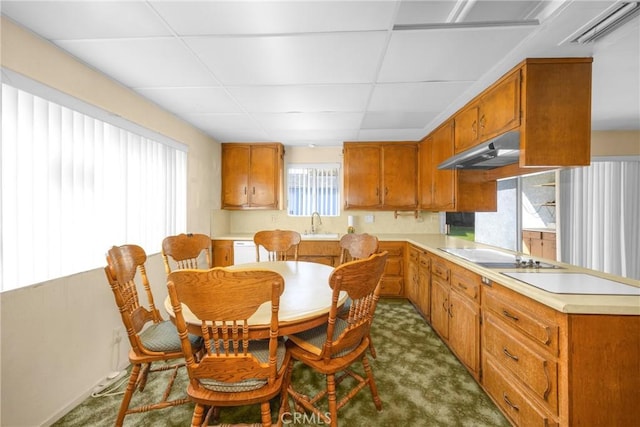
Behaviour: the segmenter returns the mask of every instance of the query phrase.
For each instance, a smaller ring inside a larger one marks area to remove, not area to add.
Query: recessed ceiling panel
[[[213,2],[197,1],[176,2],[153,1],[152,5],[179,35],[212,35],[275,34],[317,32],[388,30],[396,5],[395,1],[220,1]]]
[[[229,87],[229,93],[242,105],[243,109],[249,112],[315,112],[338,111],[364,111],[371,89],[370,85],[358,84],[354,85],[328,85],[306,86],[257,86]]]
[[[461,29],[402,31],[393,33],[380,73],[378,82],[427,81],[447,81],[476,80],[493,67],[525,38],[533,30],[529,27],[503,28],[492,29]]]
[[[165,86],[217,86],[218,84],[207,70],[184,46],[179,40],[171,38],[156,38],[152,39],[124,39],[81,41],[63,40],[56,43],[77,57],[127,86],[139,88]]]
[[[445,109],[450,104],[452,99],[457,99],[473,82],[466,81],[464,82],[435,82],[413,83],[397,83],[379,84],[375,86],[371,99],[369,103],[368,111],[412,111],[439,112]]]
[[[386,32],[367,32],[363,33],[341,33],[286,36],[251,37],[201,37],[185,39],[189,45],[209,67],[223,84],[230,85],[314,84],[337,83],[364,83],[372,81],[386,41]]]
[[[81,39],[135,37],[162,36],[171,35],[170,31],[163,22],[145,2],[123,1],[3,1],[1,9],[3,14],[29,28],[36,33],[48,39],[56,40],[63,39]]]
[[[136,89],[139,93],[167,109],[170,109],[180,114],[193,113],[211,113],[240,112],[241,108],[227,93],[225,89],[221,88],[201,87],[189,87],[187,88],[148,88]]]

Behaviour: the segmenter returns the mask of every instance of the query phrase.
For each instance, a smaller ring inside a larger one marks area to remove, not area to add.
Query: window
[[[2,84],[2,119],[0,223],[0,290],[5,291],[100,267],[105,264],[105,253],[113,245],[132,243],[142,246],[148,253],[158,251],[164,236],[184,231],[186,222],[186,148],[155,141],[11,86]]]
[[[288,197],[288,211],[290,216],[310,216],[314,211],[323,216],[339,216],[339,186],[340,169],[338,164],[307,165],[303,164],[290,164],[287,169]]]

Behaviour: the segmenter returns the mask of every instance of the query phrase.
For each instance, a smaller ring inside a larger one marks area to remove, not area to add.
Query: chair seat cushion
[[[143,345],[147,349],[151,351],[164,352],[179,352],[182,350],[181,346],[181,342],[174,324],[171,321],[168,320],[153,324],[148,327],[139,335]],[[202,344],[202,338],[195,335],[189,334],[189,340],[194,348],[199,348]]]
[[[218,392],[239,392],[255,390],[260,388],[267,384],[267,379],[259,378],[251,379],[246,379],[242,381],[230,383],[211,379],[201,378],[199,381],[202,386],[210,390]],[[269,359],[269,339],[255,340],[249,342],[249,347],[248,351],[261,363],[268,363]],[[278,372],[280,370],[285,359],[286,349],[284,342],[279,339],[276,358]]]
[[[312,329],[308,330],[287,337],[298,346],[311,353],[319,356],[327,339],[327,324],[323,324]],[[335,326],[332,340],[335,341],[348,326],[348,322],[341,318],[336,318]],[[332,358],[340,357],[346,355],[355,348],[355,346],[344,349],[338,353],[332,355]]]

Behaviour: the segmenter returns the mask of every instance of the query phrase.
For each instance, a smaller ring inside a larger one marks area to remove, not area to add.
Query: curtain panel
[[[634,279],[640,279],[640,263],[637,258],[640,251],[640,161],[634,158],[628,161],[593,161],[590,167],[568,169],[560,171],[559,198],[560,254],[563,262]]]

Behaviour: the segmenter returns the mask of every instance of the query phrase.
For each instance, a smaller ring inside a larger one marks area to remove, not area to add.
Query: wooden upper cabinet
[[[433,189],[432,204],[431,208],[442,211],[454,210],[456,202],[455,197],[455,170],[440,170],[437,168],[438,164],[454,155],[453,126],[453,122],[449,121],[433,132],[432,157],[433,167]]]
[[[344,201],[345,209],[376,209],[380,210],[409,209],[417,209],[418,201],[417,187],[418,155],[418,145],[412,142],[368,143],[346,142],[344,146]]]
[[[456,170],[438,170],[438,164],[454,154],[454,126],[453,121],[449,121],[438,128],[420,143],[420,208],[428,210],[458,212],[464,212],[497,211],[497,181],[484,178],[483,174],[476,171]]]
[[[282,204],[283,180],[283,161],[284,149],[281,144],[247,144],[225,143],[222,147],[222,209],[280,209]]]
[[[479,127],[478,123],[479,113],[479,108],[478,104],[473,104],[466,107],[455,116],[455,140],[454,144],[456,154],[474,146],[479,143]]]
[[[578,166],[589,165],[591,156],[591,96],[592,58],[565,58],[561,59],[527,59],[522,68],[522,104],[523,116],[520,128],[520,167],[541,166]]]
[[[517,128],[520,124],[520,70],[516,70],[500,80],[486,91],[478,98],[466,106],[454,116],[455,126],[455,154],[459,153],[480,143],[513,129]]]
[[[516,128],[520,125],[520,70],[516,70],[502,79],[494,86],[485,92],[480,99],[478,124],[480,140],[485,141]]]

